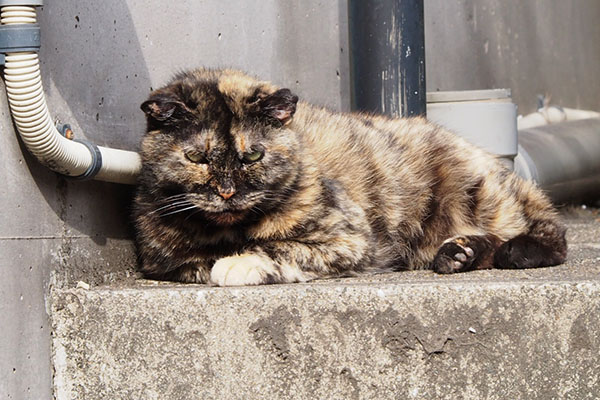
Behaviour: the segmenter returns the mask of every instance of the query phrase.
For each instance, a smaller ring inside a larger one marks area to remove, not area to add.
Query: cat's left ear
[[[296,110],[296,106],[299,98],[288,89],[284,88],[285,89],[280,89],[268,95],[264,96],[259,95],[258,106],[260,113],[269,118],[277,121],[282,125],[286,125],[290,123]]]

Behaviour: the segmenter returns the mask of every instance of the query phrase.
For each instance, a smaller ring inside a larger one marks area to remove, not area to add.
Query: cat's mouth
[[[247,210],[243,210],[239,211],[235,211],[213,212],[205,212],[205,217],[213,221],[219,225],[231,225],[236,223],[244,219],[248,213]]]

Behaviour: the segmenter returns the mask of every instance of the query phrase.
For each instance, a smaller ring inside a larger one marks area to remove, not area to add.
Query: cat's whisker
[[[151,214],[153,214],[163,210],[180,206],[186,205],[190,205],[192,204],[190,201],[186,200],[182,201],[179,201],[168,204],[152,211]]]
[[[190,202],[190,200],[186,199],[175,199],[168,202],[162,201],[158,202],[158,206],[159,205],[162,207],[158,207],[162,209],[174,204],[179,204],[185,202]]]
[[[262,200],[273,200],[277,199],[277,197],[267,196],[260,196],[256,198],[252,198],[248,199],[249,201]]]
[[[264,215],[266,216],[266,214],[263,210],[256,206],[252,206],[250,210],[253,212],[259,212]]]
[[[291,193],[295,193],[299,191],[299,190],[294,188],[288,187],[290,188],[285,188],[277,191],[271,190],[265,190],[261,191],[261,193],[274,194],[279,194],[287,192]]]
[[[165,217],[166,216],[175,214],[187,211],[193,209],[198,208],[198,206],[194,205],[187,207],[180,209],[179,209],[158,215],[161,217]]]
[[[159,211],[166,208],[183,204],[190,203],[190,204],[192,203],[187,200],[181,200],[173,202],[167,204],[160,207],[153,211]]]
[[[180,194],[169,196],[164,198],[160,200],[161,202],[175,200],[179,199],[184,198],[189,195],[187,194],[189,193],[180,193]]]

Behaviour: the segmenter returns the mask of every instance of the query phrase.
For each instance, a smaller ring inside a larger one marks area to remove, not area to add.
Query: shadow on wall
[[[274,38],[275,60],[276,66],[273,70],[273,77],[269,78],[289,88],[306,101],[341,111],[350,111],[349,87],[348,24],[347,25],[348,4],[346,0],[331,1],[326,7],[316,1],[306,2],[275,2],[274,8],[277,12],[276,29],[278,33]]]
[[[37,11],[42,31],[42,46],[40,54],[44,84],[51,116],[56,119],[73,126],[76,137],[85,138],[97,144],[111,147],[136,150],[144,128],[144,117],[138,106],[147,96],[151,88],[149,72],[143,57],[140,44],[128,5],[123,0],[105,0],[101,2],[74,0],[52,1]],[[65,230],[87,235],[98,244],[103,244],[107,238],[129,238],[129,207],[132,191],[131,187],[94,181],[86,182],[74,182],[62,177],[51,177],[55,174],[37,165],[37,161],[29,155],[25,157],[34,179],[45,199],[65,225]]]
[[[42,27],[42,56],[44,79],[53,86],[46,85],[51,107],[56,106],[59,112],[73,118],[87,138],[99,144],[117,148],[136,149],[143,126],[143,116],[138,107],[149,93],[151,85],[149,73],[142,53],[140,41],[127,3],[122,0],[86,1],[78,0],[61,0],[47,3],[40,13],[40,23]]]

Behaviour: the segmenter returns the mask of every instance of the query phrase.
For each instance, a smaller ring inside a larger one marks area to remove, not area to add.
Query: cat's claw
[[[256,285],[262,284],[268,282],[269,278],[276,274],[276,270],[272,260],[268,257],[256,254],[244,254],[236,256],[232,256],[219,259],[214,265],[211,271],[210,279],[211,283],[220,286],[233,286]]]

